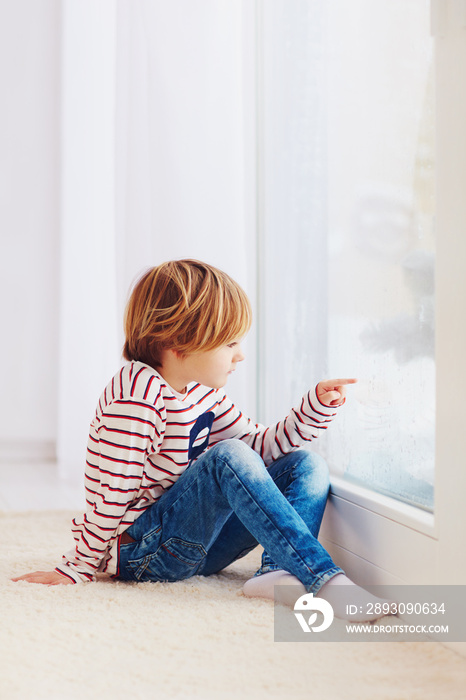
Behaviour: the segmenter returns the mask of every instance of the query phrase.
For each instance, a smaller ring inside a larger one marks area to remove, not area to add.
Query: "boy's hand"
[[[12,579],[12,581],[16,582],[21,580],[33,583],[38,583],[48,585],[73,584],[73,581],[72,581],[56,571],[42,572],[44,571],[37,571],[17,577]]]
[[[354,378],[349,379],[338,379],[326,380],[319,383],[316,388],[317,397],[322,404],[329,407],[340,405],[344,403],[346,399],[346,385],[356,383],[358,380]]]

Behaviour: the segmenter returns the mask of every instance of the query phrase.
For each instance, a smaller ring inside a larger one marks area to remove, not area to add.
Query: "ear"
[[[180,353],[174,348],[163,348],[160,353],[161,366],[165,366],[172,363],[174,361],[180,361],[181,357]]]
[[[169,348],[164,352],[166,352],[169,359],[169,360],[179,362],[185,359],[186,355],[187,354],[180,351],[176,348],[172,347],[173,348]]]

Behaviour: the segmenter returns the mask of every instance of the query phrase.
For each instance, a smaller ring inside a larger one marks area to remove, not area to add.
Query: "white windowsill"
[[[336,475],[331,475],[331,483],[330,494],[355,504],[388,519],[420,532],[436,540],[437,536],[434,514],[384,495],[348,481]]]

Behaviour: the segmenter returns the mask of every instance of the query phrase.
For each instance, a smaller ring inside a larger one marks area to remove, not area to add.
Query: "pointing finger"
[[[328,382],[333,384],[336,386],[340,386],[357,383],[358,379],[354,378],[339,378],[341,379],[336,379],[328,380]]]
[[[320,382],[321,387],[330,388],[336,387],[343,386],[356,383],[358,380],[354,378],[341,378],[339,379],[331,379]]]

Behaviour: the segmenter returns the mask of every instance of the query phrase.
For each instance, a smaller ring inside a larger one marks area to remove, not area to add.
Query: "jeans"
[[[303,449],[294,451],[275,461],[267,468],[259,455],[241,440],[224,440],[209,449],[190,465],[174,484],[128,528],[127,532],[135,541],[119,545],[118,579],[135,581],[178,581],[197,575],[207,576],[216,573],[247,553],[259,544],[264,548],[261,565],[255,576],[281,568],[297,577],[309,592],[316,593],[328,579],[342,572],[317,539],[329,489],[328,474],[324,459]]]

